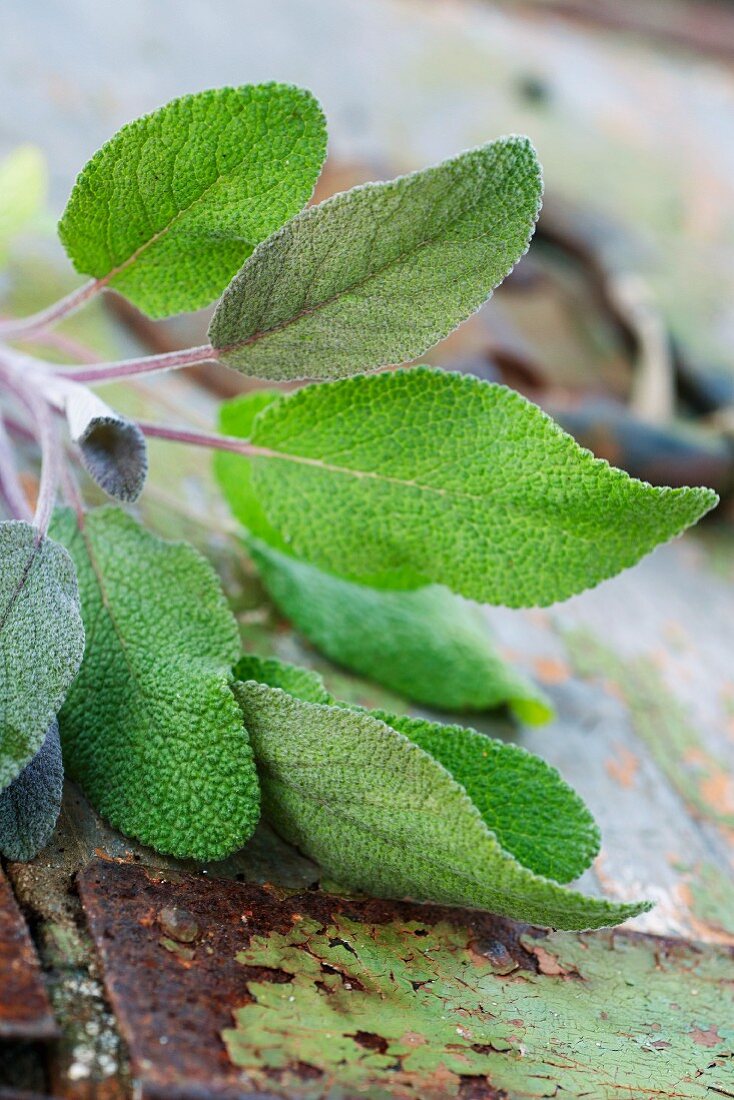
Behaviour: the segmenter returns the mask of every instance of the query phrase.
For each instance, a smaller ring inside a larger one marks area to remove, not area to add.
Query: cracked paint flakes
[[[257,1087],[309,1100],[338,1100],[356,1095],[414,1100],[467,1095],[489,1098],[507,1092],[511,1097],[588,1096],[592,1082],[596,1100],[650,1096],[704,1098],[713,1093],[734,1094],[734,955],[725,949],[701,950],[667,940],[624,933],[523,935],[521,943],[539,965],[502,975],[473,943],[467,930],[444,922],[429,927],[418,922],[360,923],[338,913],[329,925],[306,917],[287,932],[255,936],[238,958],[243,965],[279,973],[281,981],[248,979],[249,1002],[233,1012],[235,1025],[223,1033],[230,1057]]]

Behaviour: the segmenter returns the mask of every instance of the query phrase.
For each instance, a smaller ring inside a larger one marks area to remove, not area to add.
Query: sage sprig
[[[506,388],[424,367],[367,375],[362,372],[412,361],[478,309],[527,250],[540,208],[542,176],[532,144],[525,136],[500,138],[398,179],[359,187],[305,210],[323,163],[327,133],[319,104],[307,90],[272,83],[210,90],[179,98],[124,127],[89,160],[72,189],[58,229],[72,265],[90,281],[34,315],[0,321],[0,853],[29,859],[49,837],[61,800],[57,723],[66,767],[101,814],[122,832],[173,856],[218,860],[248,841],[262,807],[277,829],[351,889],[480,907],[561,927],[597,927],[641,912],[645,904],[616,905],[565,889],[598,850],[598,832],[588,811],[555,771],[533,756],[460,727],[346,708],[308,671],[241,657],[237,626],[212,569],[191,547],[157,540],[117,506],[88,511],[73,470],[81,466],[113,500],[133,503],[145,487],[147,435],[217,451],[217,476],[269,591],[300,629],[334,659],[433,706],[473,709],[507,702],[524,721],[549,717],[544,697],[498,659],[469,600],[518,607],[552,603],[609,578],[697,521],[717,500],[706,488],[659,489],[635,480],[583,450],[538,408]],[[266,391],[224,407],[220,432],[135,422],[108,406],[89,385],[207,361],[270,380],[331,379],[289,395]],[[50,363],[19,349],[54,343],[54,325],[107,291],[121,294],[153,318],[216,303],[207,344],[161,355],[104,363]],[[0,260],[11,245],[10,224],[35,218],[44,181],[37,154],[26,151],[0,165]],[[19,441],[37,443],[41,475],[33,502],[19,470]]]

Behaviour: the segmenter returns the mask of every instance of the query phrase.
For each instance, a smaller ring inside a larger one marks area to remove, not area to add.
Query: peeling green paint
[[[290,931],[255,937],[237,959],[244,965],[277,971],[277,980],[248,979],[249,1003],[235,1011],[235,1026],[222,1034],[231,1059],[258,1089],[303,1100],[346,1100],[360,1094],[372,1100],[429,1100],[462,1095],[519,1098],[563,1095],[608,1100],[654,1096],[696,1098],[734,1095],[734,955],[726,949],[699,949],[671,941],[618,933],[525,935],[521,941],[536,969],[499,965],[487,945],[472,943],[469,930],[443,922],[433,926],[412,921],[364,925],[337,914],[330,925],[296,917]]]
[[[634,729],[661,770],[695,815],[718,825],[734,828],[734,813],[729,808],[731,777],[726,765],[715,757],[695,731],[684,707],[675,699],[655,665],[649,658],[643,656],[625,660],[599,642],[586,630],[564,632],[563,638],[577,673],[585,678],[603,678],[612,684],[627,706]]]

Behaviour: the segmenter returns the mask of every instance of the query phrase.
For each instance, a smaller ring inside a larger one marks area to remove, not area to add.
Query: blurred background
[[[547,611],[489,613],[503,655],[543,684],[557,711],[556,723],[541,730],[519,729],[493,716],[481,728],[519,741],[552,761],[585,797],[601,824],[606,846],[585,886],[621,897],[652,896],[658,907],[637,926],[734,944],[734,674],[734,541],[730,525],[734,479],[734,4],[704,0],[160,0],[5,0],[0,8],[0,146],[8,205],[0,213],[0,311],[30,312],[76,284],[53,230],[76,174],[98,146],[122,124],[178,95],[212,86],[276,79],[306,85],[322,100],[329,123],[330,154],[317,199],[365,180],[387,178],[510,132],[527,132],[538,148],[546,179],[546,203],[531,251],[488,305],[425,359],[508,383],[541,404],[595,453],[654,483],[713,485],[723,504],[704,527],[600,588]],[[340,675],[290,632],[257,588],[211,481],[208,456],[151,442],[152,476],[141,505],[146,520],[164,534],[181,534],[201,544],[220,567],[248,644],[320,666],[333,684]],[[112,294],[59,331],[94,359],[203,343],[207,319],[204,313],[154,325]],[[218,399],[249,384],[221,370],[202,369],[194,376],[154,377],[107,390],[111,403],[151,419],[212,425]],[[338,694],[374,703],[373,687],[341,677]]]

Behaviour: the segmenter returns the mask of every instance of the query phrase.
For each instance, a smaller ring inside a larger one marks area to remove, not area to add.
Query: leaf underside
[[[225,292],[212,320],[209,336],[222,362],[247,374],[267,379],[334,378],[416,358],[473,313],[488,297],[527,250],[540,207],[542,180],[535,152],[527,138],[510,136],[472,150],[433,167],[384,183],[372,183],[341,193],[299,215],[257,248]]]
[[[64,548],[48,537],[39,542],[36,529],[23,521],[0,522],[0,668],[0,790],[8,786],[38,752],[79,668],[84,650],[84,630],[80,613],[77,584],[72,561]]]
[[[311,194],[325,157],[326,128],[319,105],[310,93],[289,85],[273,83],[211,90],[178,98],[156,111],[124,126],[91,159],[78,177],[59,225],[59,235],[76,269],[122,293],[150,317],[161,317],[209,305],[221,292],[253,248],[302,208]]]
[[[586,866],[597,850],[598,835],[587,810],[552,769],[519,750],[488,743],[483,755],[479,733],[405,721],[407,736],[373,714],[320,701],[318,679],[294,679],[286,666],[249,659],[235,673],[261,677],[233,685],[253,746],[262,785],[264,813],[283,836],[318,862],[340,884],[372,894],[488,909],[511,917],[557,928],[580,929],[615,924],[648,908],[645,903],[620,905],[572,892],[520,862],[558,871],[565,878]],[[567,853],[554,853],[555,837],[563,836],[560,820],[554,839],[524,835],[521,820],[529,805],[533,807],[531,830],[555,814],[565,825]],[[445,766],[421,747],[421,739],[436,749],[474,791],[475,801]],[[517,795],[517,821],[502,801],[515,792],[515,784],[529,787]],[[500,835],[515,848],[515,856],[500,842]],[[316,701],[306,701],[289,692],[288,687]],[[496,800],[491,776],[496,775]]]
[[[54,719],[38,752],[11,784],[0,793],[0,852],[5,858],[16,861],[27,861],[35,857],[51,838],[60,813],[63,790],[63,768],[58,725]]]
[[[87,650],[80,673],[60,715],[61,736],[70,775],[79,782],[98,811],[116,828],[163,852],[183,858],[220,859],[240,847],[251,835],[259,815],[258,784],[247,735],[229,688],[230,670],[239,653],[238,631],[211,567],[188,545],[157,540],[117,508],[103,508],[88,514],[80,531],[71,512],[56,513],[53,529],[74,557],[79,577],[83,616],[88,630]]]
[[[717,503],[716,493],[703,488],[658,488],[632,478],[582,448],[537,407],[512,390],[465,375],[417,367],[304,388],[258,412],[252,427],[251,489],[260,505],[249,517],[250,532],[272,544],[275,531],[279,548],[345,579],[384,588],[411,588],[440,583],[471,599],[514,607],[552,604],[592,586],[634,564],[657,545],[681,533]]]

